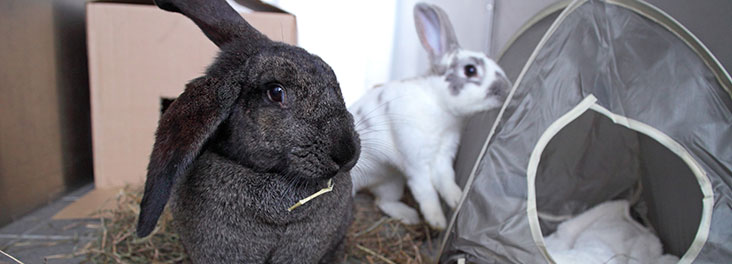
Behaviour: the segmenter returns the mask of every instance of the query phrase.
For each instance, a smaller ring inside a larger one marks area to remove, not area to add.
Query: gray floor
[[[99,225],[99,221],[91,219],[77,220],[52,220],[51,217],[66,206],[93,189],[93,185],[89,184],[5,226],[0,229],[0,249],[26,264],[37,263],[50,263],[54,264],[71,263],[78,263],[84,260],[84,256],[74,256],[73,253],[78,251],[91,241],[96,239],[94,226]],[[0,264],[11,263],[16,263],[0,253]]]

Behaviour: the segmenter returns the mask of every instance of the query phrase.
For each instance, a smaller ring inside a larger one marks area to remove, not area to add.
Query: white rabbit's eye
[[[464,67],[464,72],[465,76],[469,78],[477,75],[477,69],[474,65],[470,64],[469,64]]]
[[[269,100],[275,103],[282,104],[286,103],[285,102],[286,93],[284,89],[280,84],[274,83],[273,84],[269,84],[267,90],[266,89],[267,96]]]

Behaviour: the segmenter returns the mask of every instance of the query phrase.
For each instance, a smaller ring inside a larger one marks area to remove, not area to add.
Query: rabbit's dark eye
[[[471,64],[469,64],[464,67],[464,72],[465,76],[469,78],[477,75],[477,70],[475,66]]]
[[[267,90],[266,89],[267,98],[271,101],[275,103],[282,104],[286,103],[285,102],[286,93],[284,89],[280,84],[274,83],[273,84],[269,84]]]

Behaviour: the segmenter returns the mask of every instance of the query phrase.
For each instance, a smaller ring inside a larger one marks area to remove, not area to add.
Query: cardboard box
[[[3,0],[0,4],[0,32],[2,36],[0,43],[0,227],[57,198],[69,190],[92,179],[92,162],[89,113],[89,95],[86,59],[84,16],[84,0],[33,1],[21,0]]]
[[[89,66],[95,188],[104,193],[117,193],[107,190],[130,185],[140,185],[144,183],[147,165],[154,141],[154,135],[160,115],[161,99],[178,97],[187,82],[204,74],[205,68],[213,62],[218,49],[191,20],[180,14],[163,11],[153,5],[98,2],[87,3],[87,26]],[[296,45],[296,22],[294,16],[286,13],[266,12],[251,12],[241,14],[252,25],[273,40]],[[257,1],[239,1],[248,7],[262,4]],[[253,10],[263,10],[258,6],[254,6]],[[61,211],[60,216],[69,213]],[[99,195],[94,190],[92,195]],[[91,201],[102,199],[97,197]]]

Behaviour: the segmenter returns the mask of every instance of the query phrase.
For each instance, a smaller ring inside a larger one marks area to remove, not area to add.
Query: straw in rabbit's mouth
[[[311,195],[307,197],[300,200],[296,203],[287,209],[289,213],[290,212],[300,206],[306,203],[315,198],[331,191],[332,191],[334,183],[332,177],[328,182],[327,187],[326,187]]]

